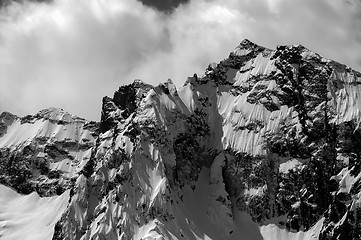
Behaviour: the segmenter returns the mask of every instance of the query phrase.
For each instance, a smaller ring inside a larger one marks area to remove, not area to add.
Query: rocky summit
[[[56,108],[45,109],[34,115],[21,117],[5,112],[0,115],[0,235],[2,239],[66,240],[165,239],[206,239],[221,240],[225,239],[272,240],[361,239],[361,74],[344,65],[321,56],[300,45],[279,46],[273,51],[244,39],[230,55],[218,64],[210,63],[203,76],[189,77],[183,86],[178,88],[170,80],[157,86],[151,86],[139,80],[118,89],[112,97],[103,97],[100,122],[91,122]]]

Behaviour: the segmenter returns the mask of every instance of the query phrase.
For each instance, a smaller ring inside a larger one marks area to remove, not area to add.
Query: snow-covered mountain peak
[[[239,49],[252,50],[261,48],[265,49],[265,47],[259,45],[247,39],[243,39],[245,40],[242,40],[237,48]]]
[[[152,85],[147,84],[140,80],[135,80],[132,84],[121,86],[118,90],[114,92],[113,98],[108,97],[104,97],[102,107],[100,128],[103,133],[115,126],[118,122],[127,118],[131,115],[137,110],[138,106],[141,101],[147,94],[150,90],[154,88]]]
[[[245,56],[253,52],[259,52],[265,50],[266,50],[266,48],[257,44],[254,43],[247,39],[245,39],[241,41],[241,42],[235,49],[232,53],[237,55],[240,56]]]
[[[44,109],[40,111],[34,115],[29,115],[22,118],[21,118],[23,123],[27,122],[28,123],[33,123],[37,120],[41,119],[46,120],[48,120],[55,123],[63,124],[67,124],[78,121],[81,122],[85,123],[87,121],[86,120],[75,115],[69,113],[64,110],[65,109],[50,107],[52,108]]]
[[[30,142],[36,139],[43,141],[45,139],[49,139],[49,141],[66,141],[70,140],[75,141],[82,141],[82,138],[90,140],[94,138],[90,136],[86,137],[82,131],[82,129],[87,132],[86,135],[88,135],[96,129],[93,126],[97,123],[88,121],[75,115],[73,115],[59,108],[47,108],[49,109],[44,109],[33,115],[28,115],[24,117],[20,118],[14,115],[8,113],[4,113],[1,115],[1,119],[3,130],[6,134],[1,138],[0,145],[1,147],[21,148],[25,146]]]
[[[245,40],[227,57],[217,64],[210,64],[203,76],[192,75],[179,89],[169,80],[154,87],[138,80],[115,91],[113,97],[104,97],[100,123],[90,122],[55,108],[45,109],[34,115],[20,118],[8,113],[0,114],[0,182],[26,194],[34,190],[45,199],[31,197],[33,204],[47,202],[46,207],[61,206],[62,216],[54,214],[46,231],[56,239],[76,240],[101,239],[226,239],[275,240],[360,239],[358,217],[360,209],[361,161],[360,123],[361,119],[361,74],[341,64],[321,56],[300,45],[279,46],[274,51]],[[4,216],[15,216],[19,212],[12,208],[0,209]],[[10,200],[21,199],[17,194],[5,189],[12,196]],[[45,224],[44,218],[37,223]]]
[[[7,127],[13,123],[18,117],[15,115],[9,112],[2,112],[0,116],[0,137],[1,137],[6,133]]]
[[[0,169],[3,173],[0,177],[0,183],[11,186],[21,193],[26,194],[35,190],[42,196],[52,196],[55,194],[60,194],[65,191],[67,186],[71,185],[71,178],[79,172],[90,158],[91,153],[91,149],[95,144],[95,140],[98,135],[98,124],[94,122],[90,122],[71,114],[59,108],[51,108],[42,110],[35,114],[26,116],[21,118],[8,113],[1,114],[0,119],[2,135],[0,135]],[[42,187],[38,187],[40,182]]]

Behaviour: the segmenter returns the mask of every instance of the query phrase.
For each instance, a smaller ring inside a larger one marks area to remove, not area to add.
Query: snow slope
[[[12,189],[6,186],[0,185],[0,238],[6,240],[16,240],[20,239],[35,240],[47,240],[51,239],[54,233],[54,229],[55,225],[67,207],[68,203],[70,190],[68,190],[59,196],[45,198],[41,198],[34,192],[28,195],[23,195],[19,194]]]
[[[48,141],[58,142],[65,141],[71,141],[79,144],[94,141],[94,137],[92,137],[90,131],[82,129],[83,126],[86,122],[86,120],[73,116],[61,109],[53,108],[49,108],[41,111],[33,117],[30,116],[30,119],[23,118],[23,119],[18,118],[7,127],[7,132],[1,139],[0,144],[0,148],[8,147],[12,150],[14,149],[28,144],[35,139],[45,139]]]

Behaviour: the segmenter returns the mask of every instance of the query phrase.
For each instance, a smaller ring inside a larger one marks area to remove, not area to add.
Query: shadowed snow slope
[[[229,56],[218,64],[210,64],[202,77],[189,77],[183,87],[177,89],[171,80],[154,87],[139,80],[118,89],[113,96],[103,98],[100,123],[90,122],[55,108],[43,110],[35,115],[22,118],[6,113],[0,114],[0,183],[12,187],[22,195],[5,188],[2,198],[8,198],[0,220],[15,227],[4,227],[3,236],[21,236],[22,230],[44,235],[44,239],[60,240],[117,239],[227,239],[270,240],[361,239],[360,217],[361,207],[361,132],[359,128],[361,120],[361,74],[341,64],[324,58],[300,45],[278,47],[274,51],[244,40]],[[21,199],[29,212],[28,217],[16,215],[22,208],[16,206]],[[29,217],[42,215],[32,224]],[[48,216],[42,214],[43,209],[51,209]]]

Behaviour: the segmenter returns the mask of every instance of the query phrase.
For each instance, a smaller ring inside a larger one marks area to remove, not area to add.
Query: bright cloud
[[[38,3],[14,4],[0,12],[0,111],[9,111],[19,115],[32,114],[43,108],[52,106],[60,107],[89,119],[98,120],[100,115],[101,98],[106,95],[111,95],[120,85],[129,83],[138,78],[152,84],[157,84],[171,78],[180,87],[186,78],[194,73],[201,75],[209,62],[216,62],[224,58],[245,37],[261,45],[272,48],[280,44],[301,44],[325,56],[344,63],[360,70],[361,35],[359,30],[361,26],[360,3],[355,1],[311,0],[298,1],[294,0],[195,0],[180,6],[171,14],[166,15],[145,6],[135,0],[56,0],[50,4]]]

